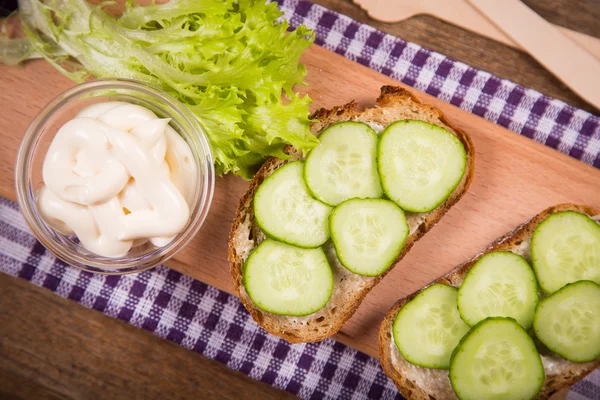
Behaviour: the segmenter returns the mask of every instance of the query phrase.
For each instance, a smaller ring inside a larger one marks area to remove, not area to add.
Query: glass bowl
[[[90,272],[116,275],[142,271],[164,262],[173,256],[192,240],[203,224],[211,204],[214,188],[214,171],[212,155],[207,138],[198,122],[190,110],[170,95],[160,89],[140,82],[128,80],[98,80],[79,85],[59,95],[41,110],[28,127],[18,152],[15,173],[17,200],[27,223],[38,240],[58,258],[68,264]],[[59,129],[82,109],[92,104],[105,101],[124,101],[148,108],[161,118],[171,118],[170,125],[189,145],[194,157],[198,173],[197,183],[190,207],[190,218],[186,227],[170,243],[163,247],[155,247],[150,244],[134,247],[124,257],[104,257],[93,253],[82,246],[74,235],[66,235],[51,228],[41,217],[37,209],[36,194],[43,184],[42,167],[49,145]]]

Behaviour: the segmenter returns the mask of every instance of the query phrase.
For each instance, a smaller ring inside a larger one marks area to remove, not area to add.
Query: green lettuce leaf
[[[19,0],[21,20],[32,51],[41,55],[64,74],[77,82],[82,82],[90,77],[135,79],[161,87],[189,107],[206,132],[212,149],[218,174],[232,172],[247,179],[251,178],[257,168],[267,156],[285,157],[284,148],[288,143],[305,152],[312,148],[319,142],[309,131],[308,108],[311,100],[293,92],[294,85],[303,84],[306,71],[299,58],[314,40],[314,32],[302,26],[288,33],[288,23],[281,19],[282,14],[275,3],[266,3],[262,0],[178,0],[141,7],[129,0],[119,18],[106,12],[115,4],[106,2],[96,6],[89,5],[86,0]]]

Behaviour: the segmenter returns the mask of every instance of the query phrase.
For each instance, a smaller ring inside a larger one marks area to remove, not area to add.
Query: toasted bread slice
[[[351,317],[366,295],[393,267],[377,277],[361,276],[350,272],[341,265],[330,242],[326,243],[325,250],[334,274],[334,291],[330,300],[324,308],[313,314],[301,317],[281,316],[263,311],[254,305],[242,285],[242,267],[249,254],[266,237],[256,224],[253,209],[253,199],[257,189],[264,179],[287,162],[303,159],[303,154],[291,147],[286,150],[291,157],[287,160],[272,158],[266,161],[254,178],[247,192],[242,198],[230,232],[228,257],[235,287],[242,302],[259,325],[272,334],[279,336],[292,343],[320,341],[338,332],[346,321]],[[319,109],[312,117],[315,121],[311,126],[311,131],[317,135],[324,129],[334,123],[344,121],[362,121],[380,129],[398,120],[407,119],[422,120],[446,128],[461,140],[467,153],[467,166],[462,180],[446,201],[429,213],[406,213],[410,234],[406,241],[402,251],[397,258],[396,263],[402,259],[417,240],[433,227],[452,206],[465,194],[473,178],[474,150],[471,140],[465,133],[451,124],[438,109],[421,103],[412,93],[400,87],[384,86],[374,108],[369,108],[361,112],[355,102],[329,110]]]
[[[400,300],[390,309],[381,325],[379,333],[380,349],[380,361],[384,371],[393,381],[403,396],[409,399],[424,400],[457,399],[450,382],[447,370],[440,370],[424,368],[413,365],[404,359],[394,343],[392,329],[395,318],[401,308],[421,291],[420,290]],[[457,287],[461,285],[467,272],[471,269],[478,259],[489,252],[502,250],[509,251],[522,255],[531,265],[530,248],[531,237],[537,225],[550,215],[557,212],[571,210],[585,214],[600,222],[600,209],[570,204],[562,204],[548,208],[517,228],[513,231],[498,239],[482,252],[470,260],[454,269],[444,276],[431,283],[441,283]],[[587,375],[600,365],[600,357],[593,362],[583,363],[576,363],[570,362],[549,351],[545,350],[541,354],[546,375],[546,379],[537,399],[547,399],[559,390],[573,384]]]

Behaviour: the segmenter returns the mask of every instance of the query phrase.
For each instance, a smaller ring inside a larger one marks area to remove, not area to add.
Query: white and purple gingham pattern
[[[292,345],[265,332],[255,324],[237,298],[163,266],[137,274],[118,277],[107,277],[83,272],[68,266],[56,259],[41,246],[30,233],[14,203],[0,197],[0,271],[29,281],[90,308],[147,330],[257,379],[293,393],[304,399],[401,399],[393,384],[382,371],[376,359],[332,340],[319,343]],[[316,31],[318,44],[476,114],[600,168],[600,123],[595,116],[460,63],[389,35],[313,4],[297,0],[282,0],[279,4],[293,27],[303,23]],[[574,386],[569,394],[569,400],[600,399],[600,370]]]

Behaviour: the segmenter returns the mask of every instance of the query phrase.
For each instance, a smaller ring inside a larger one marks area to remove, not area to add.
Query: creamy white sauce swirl
[[[151,111],[141,106],[123,102],[105,102],[92,105],[84,109],[72,120],[62,126],[52,141],[44,161],[42,174],[45,185],[38,191],[37,204],[40,215],[51,227],[64,234],[75,234],[86,249],[101,256],[116,257],[125,255],[132,247],[141,245],[150,240],[153,245],[160,247],[167,245],[188,223],[197,177],[197,169],[190,147],[169,125],[170,119],[160,119]]]

